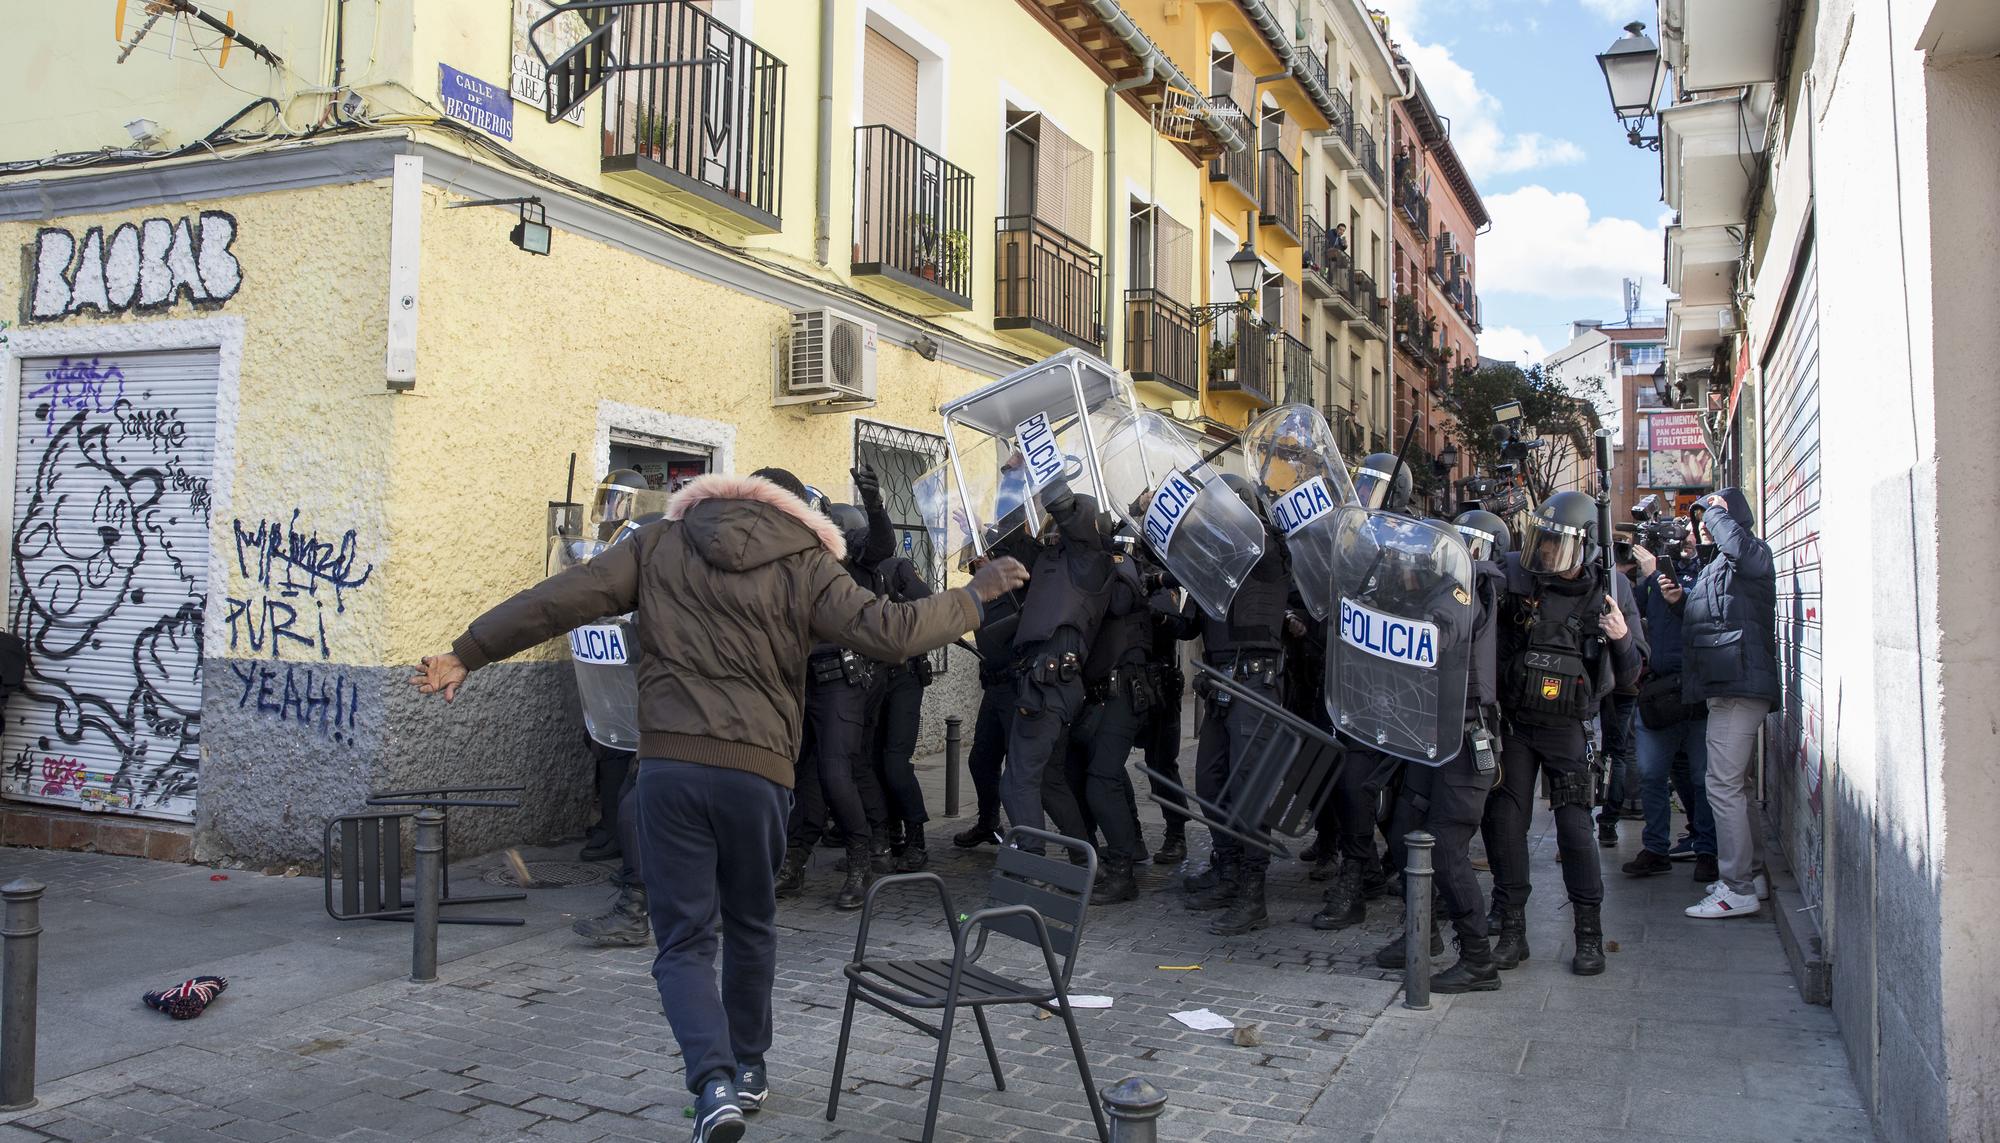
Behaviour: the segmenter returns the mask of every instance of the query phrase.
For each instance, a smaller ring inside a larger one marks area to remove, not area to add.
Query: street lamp
[[[1248,295],[1256,291],[1261,283],[1263,269],[1261,260],[1247,239],[1236,253],[1229,258],[1226,263],[1232,285],[1239,297]]]
[[[1654,113],[1654,101],[1661,83],[1661,57],[1657,45],[1644,34],[1644,23],[1634,22],[1625,26],[1626,34],[1596,58],[1604,75],[1615,115],[1627,130],[1628,140],[1633,146],[1658,151],[1661,145],[1659,135],[1645,136],[1641,130]]]

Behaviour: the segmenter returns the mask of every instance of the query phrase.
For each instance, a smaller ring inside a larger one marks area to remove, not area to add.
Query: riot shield
[[[1332,549],[1338,618],[1329,624],[1325,687],[1327,708],[1336,729],[1350,740],[1408,761],[1436,767],[1453,758],[1461,746],[1472,635],[1476,616],[1472,593],[1472,561],[1462,542],[1445,528],[1399,515],[1352,506],[1336,509]]]
[[[1243,431],[1243,448],[1251,476],[1261,488],[1274,523],[1286,537],[1294,582],[1313,617],[1323,620],[1333,613],[1335,598],[1332,573],[1335,509],[1358,502],[1352,480],[1328,424],[1318,411],[1302,403],[1275,407],[1257,418]]]
[[[604,618],[569,632],[568,639],[586,731],[594,742],[612,750],[637,751],[639,744],[636,667],[638,650],[632,614]],[[591,559],[612,545],[603,541],[558,537],[551,546],[549,570],[551,575]]]
[[[1100,459],[1103,436],[1121,419],[1138,409],[1129,382],[1103,361],[1080,350],[1067,350],[941,406],[953,487],[965,518],[964,528],[977,555],[1019,527],[1039,536],[1048,519],[1043,499],[1063,487],[1104,500]]]
[[[1185,811],[1199,823],[1284,859],[1293,856],[1279,835],[1298,838],[1316,827],[1318,813],[1333,790],[1344,760],[1338,741],[1331,734],[1303,720],[1228,676],[1198,662],[1199,682],[1220,702],[1256,712],[1247,729],[1252,745],[1241,765],[1231,770],[1217,802],[1208,801],[1164,775],[1142,766],[1154,791],[1170,790],[1186,798]],[[1170,805],[1156,793],[1152,796],[1164,806]]]
[[[1264,552],[1265,530],[1253,511],[1205,462],[1185,434],[1163,415],[1146,410],[1127,417],[1109,432],[1103,446],[1106,506],[1117,513],[1212,618],[1223,619],[1241,584]]]

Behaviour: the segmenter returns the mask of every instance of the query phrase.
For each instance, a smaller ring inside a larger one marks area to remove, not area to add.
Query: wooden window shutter
[[[917,135],[918,60],[872,27],[865,34],[863,89],[863,118],[865,123],[886,125],[915,140]]]
[[[1039,124],[1036,181],[1036,213],[1040,220],[1055,227],[1074,240],[1088,245],[1091,237],[1093,157],[1091,152],[1069,137],[1043,116]]]
[[[1169,298],[1183,305],[1192,305],[1194,267],[1192,231],[1158,209],[1154,211],[1158,248],[1155,270],[1156,287]]]

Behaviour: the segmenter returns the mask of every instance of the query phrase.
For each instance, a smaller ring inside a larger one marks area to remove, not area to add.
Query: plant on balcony
[[[943,251],[944,263],[953,282],[965,282],[969,271],[970,253],[970,238],[964,230],[950,230],[943,235]]]
[[[928,280],[936,281],[939,271],[941,234],[934,216],[927,212],[918,211],[909,215],[908,224],[911,235],[915,271]]]
[[[1235,367],[1238,357],[1238,341],[1234,336],[1226,341],[1218,339],[1210,341],[1208,357],[1208,375],[1212,381],[1224,377]]]
[[[646,111],[639,114],[636,126],[636,150],[664,163],[668,154],[674,149],[678,136],[679,122],[657,112]]]
[[[1399,334],[1413,340],[1419,327],[1417,301],[1413,294],[1406,293],[1397,293],[1394,305],[1395,319]]]

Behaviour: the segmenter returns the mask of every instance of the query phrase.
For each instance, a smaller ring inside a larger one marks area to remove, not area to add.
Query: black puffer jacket
[[[1753,534],[1754,518],[1742,490],[1733,487],[1720,490],[1721,506],[1708,499],[1703,523],[1716,544],[1716,553],[1682,601],[1683,697],[1688,703],[1723,697],[1763,699],[1776,704],[1780,696],[1775,637],[1775,567],[1771,547]]]

